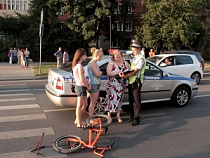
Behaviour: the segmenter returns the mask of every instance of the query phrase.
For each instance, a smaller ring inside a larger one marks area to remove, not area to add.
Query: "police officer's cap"
[[[141,46],[139,42],[133,39],[131,41],[130,47],[139,48],[141,48]]]

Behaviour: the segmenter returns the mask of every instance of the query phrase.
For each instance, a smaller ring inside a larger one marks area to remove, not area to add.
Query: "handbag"
[[[73,85],[73,70],[72,73],[72,78],[71,89],[72,93],[76,93],[75,89],[75,85]]]
[[[74,86],[72,83],[71,88],[72,93],[76,93],[75,88],[75,84]]]

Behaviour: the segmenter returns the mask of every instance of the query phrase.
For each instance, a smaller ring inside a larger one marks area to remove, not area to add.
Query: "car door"
[[[108,78],[106,69],[108,64],[108,61],[107,61],[103,63],[99,66],[100,70],[101,71],[102,71],[101,81],[100,90],[102,91],[106,91],[107,83]]]
[[[172,83],[171,77],[166,73],[160,69],[154,64],[147,61],[144,76],[144,82],[142,86],[141,94],[141,98],[143,103],[150,102],[162,101],[169,100],[172,94],[171,88],[172,84],[171,81]]]
[[[173,74],[182,75],[180,76],[190,77],[192,73],[193,69],[193,61],[191,57],[186,55],[182,55],[180,56],[175,56],[174,59],[174,65],[172,66],[168,66],[164,67],[165,70]]]

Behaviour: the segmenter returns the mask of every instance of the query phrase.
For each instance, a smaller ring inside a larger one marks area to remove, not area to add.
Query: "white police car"
[[[144,77],[144,82],[142,86],[141,95],[142,103],[156,102],[161,101],[167,101],[171,100],[173,104],[174,104],[180,107],[185,106],[191,98],[195,96],[198,90],[198,87],[196,83],[193,79],[185,77],[177,76],[172,75],[167,72],[163,70],[158,66],[151,62],[147,60],[145,72]],[[76,102],[77,98],[76,94],[71,92],[71,87],[73,79],[72,78],[72,73],[64,71],[60,69],[50,69],[48,75],[48,82],[45,87],[45,90],[48,97],[55,105],[66,107],[76,107]],[[110,60],[110,57],[104,56],[102,60],[98,62],[99,67],[103,74],[101,77],[101,81],[102,81],[100,89],[101,89],[100,93],[100,97],[96,109],[97,113],[103,112],[103,106],[105,102],[106,91],[106,86],[108,77],[106,73],[106,69],[107,65]],[[128,104],[128,93],[126,90],[123,102],[123,104]],[[87,76],[86,68],[85,66],[85,73]]]

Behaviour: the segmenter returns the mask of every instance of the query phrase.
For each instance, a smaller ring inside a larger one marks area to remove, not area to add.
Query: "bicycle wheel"
[[[96,116],[98,114],[104,114],[106,112],[105,109],[106,102],[106,98],[102,97],[99,97],[96,104],[95,108],[95,112]]]
[[[82,147],[81,138],[77,136],[73,135],[65,135],[67,136],[62,136],[56,139],[53,143],[53,147],[57,152],[65,154],[70,153],[77,151]],[[78,141],[69,141],[69,137],[70,138],[77,140]]]
[[[99,118],[101,119],[102,125],[101,124],[102,128],[108,127],[111,123],[112,122],[112,118],[110,116],[101,114],[96,114],[98,115],[93,115],[88,117],[86,120],[87,125],[92,125],[92,120]],[[93,128],[97,128],[101,127],[97,124],[93,126],[95,127]]]

